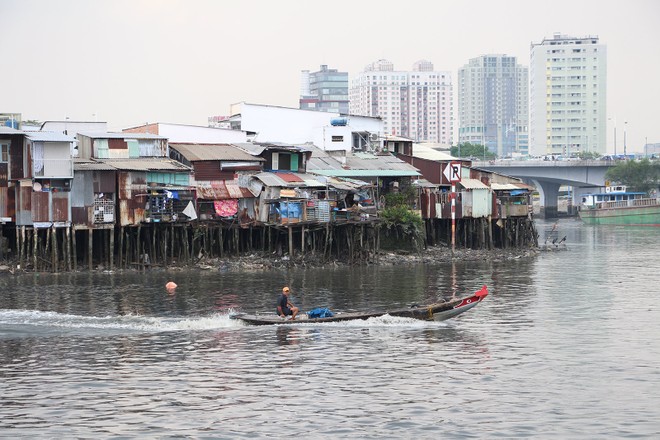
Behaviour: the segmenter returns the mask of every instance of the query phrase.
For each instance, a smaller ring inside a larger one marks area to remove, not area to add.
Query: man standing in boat
[[[295,319],[299,311],[299,308],[295,306],[290,302],[289,298],[289,294],[290,290],[287,286],[282,289],[282,294],[278,300],[277,311],[278,315],[283,318],[290,315],[291,319]]]

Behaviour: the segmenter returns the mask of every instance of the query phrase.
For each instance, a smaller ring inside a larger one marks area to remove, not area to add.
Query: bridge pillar
[[[548,219],[557,218],[558,216],[558,197],[560,185],[559,183],[545,181],[533,179],[533,181],[539,193],[540,199],[540,218]]]

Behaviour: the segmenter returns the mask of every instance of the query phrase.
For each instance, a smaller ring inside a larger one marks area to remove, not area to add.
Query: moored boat
[[[361,312],[336,313],[332,316],[317,318],[311,318],[305,313],[300,313],[295,320],[285,319],[273,313],[265,314],[250,314],[240,313],[231,315],[230,318],[254,325],[290,324],[313,323],[322,323],[355,320],[364,320],[387,315],[397,317],[411,318],[428,321],[441,321],[452,318],[474,307],[488,295],[488,287],[484,285],[481,289],[469,296],[421,306],[416,305],[406,308],[398,308],[390,310]]]
[[[660,226],[660,200],[656,197],[648,197],[646,193],[640,192],[630,192],[623,187],[608,187],[604,193],[582,194],[582,202],[578,211],[578,215],[584,223],[591,225],[631,225]]]

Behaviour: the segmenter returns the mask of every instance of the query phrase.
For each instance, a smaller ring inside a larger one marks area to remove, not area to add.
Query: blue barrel
[[[348,122],[348,119],[346,118],[332,118],[330,122],[332,126],[346,126]]]

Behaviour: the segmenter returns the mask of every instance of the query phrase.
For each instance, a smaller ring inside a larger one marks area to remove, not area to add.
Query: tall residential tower
[[[530,82],[530,154],[536,155],[553,154],[564,154],[569,155],[581,152],[591,152],[606,154],[606,86],[607,80],[606,57],[606,46],[599,43],[598,37],[589,37],[577,38],[556,34],[551,38],[546,38],[540,43],[531,45]]]
[[[385,134],[407,137],[419,142],[428,142],[441,144],[447,146],[452,145],[453,125],[452,86],[450,73],[445,71],[435,71],[431,62],[422,60],[414,64],[412,71],[395,71],[392,63],[386,60],[380,60],[369,65],[352,80],[350,92],[350,114],[378,117],[383,118]]]
[[[488,150],[502,157],[510,157],[516,154],[528,155],[528,69],[518,64],[516,57],[504,55],[484,55],[473,59],[458,71],[459,143],[467,142],[486,146]]]
[[[301,109],[347,114],[349,110],[348,85],[348,72],[340,72],[336,69],[328,69],[328,65],[321,65],[320,70],[316,72],[311,72],[305,69],[301,73],[301,89],[299,107]]]

